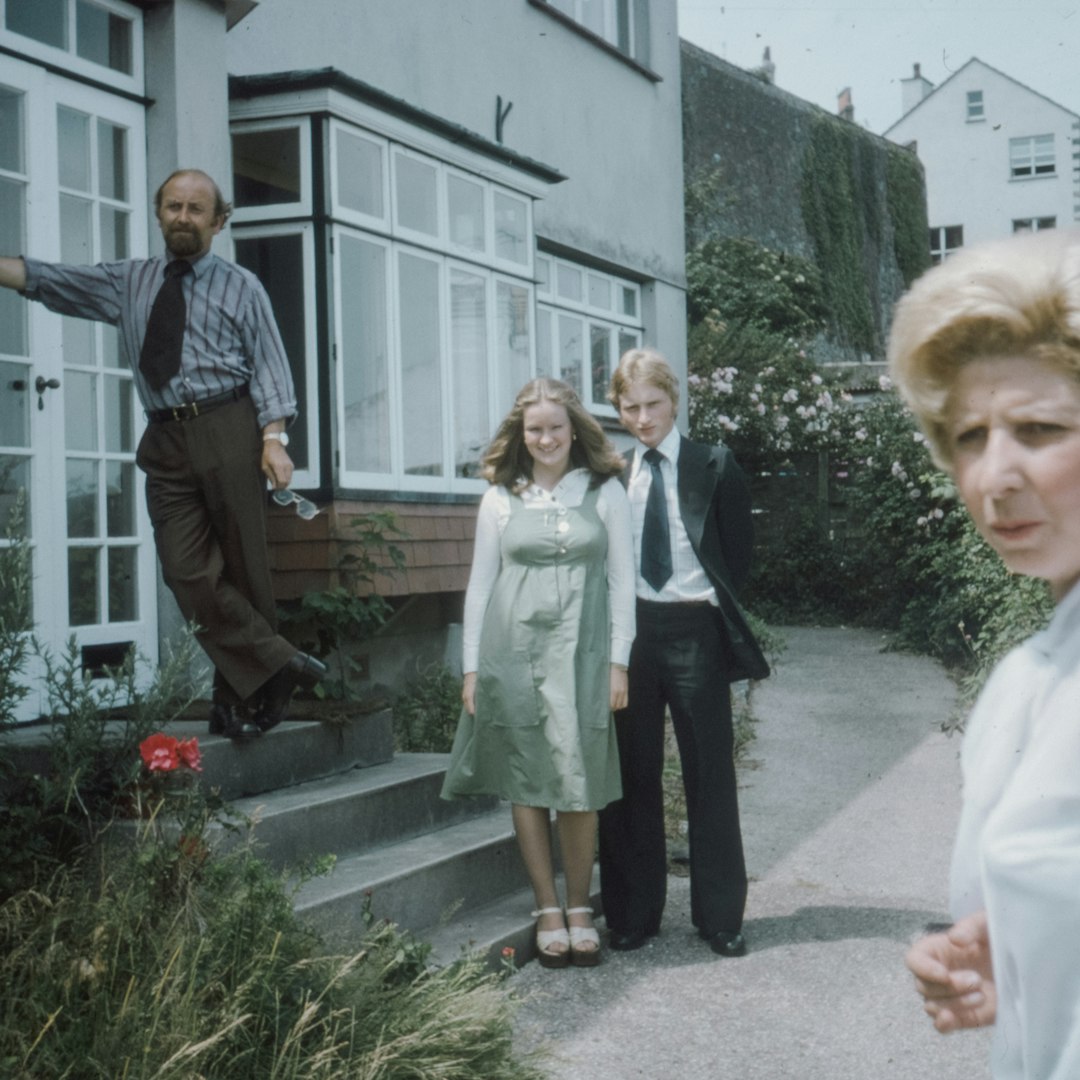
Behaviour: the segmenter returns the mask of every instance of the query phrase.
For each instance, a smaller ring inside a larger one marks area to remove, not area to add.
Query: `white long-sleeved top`
[[[610,662],[627,665],[635,632],[635,573],[629,502],[621,483],[614,477],[601,484],[597,500],[597,512],[607,531],[607,573],[611,626]],[[477,671],[483,618],[501,567],[500,540],[510,516],[510,495],[504,486],[491,486],[484,494],[478,513],[473,561],[465,600],[463,635],[463,671]],[[520,494],[525,510],[542,510],[561,507],[574,508],[581,504],[588,489],[590,474],[586,469],[575,469],[568,473],[550,493],[533,483]]]
[[[951,874],[951,908],[955,918],[986,908],[999,1004],[991,1062],[996,1080],[1076,1080],[1080,1075],[1080,587],[1074,587],[1058,606],[1050,626],[1010,653],[992,674],[969,721],[962,754],[964,797]]]

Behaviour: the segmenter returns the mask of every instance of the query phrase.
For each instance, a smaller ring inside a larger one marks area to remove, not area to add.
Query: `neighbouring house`
[[[192,0],[3,0],[0,11],[0,251],[90,263],[158,250],[151,194],[169,170],[193,164],[219,178],[237,209],[216,250],[256,270],[270,290],[303,403],[289,446],[298,468],[295,486],[328,510],[312,522],[275,510],[272,521],[276,585],[283,600],[332,585],[352,517],[369,509],[391,509],[405,530],[405,570],[378,582],[398,610],[386,639],[370,656],[372,681],[387,681],[421,646],[441,658],[466,584],[475,507],[486,484],[476,475],[480,452],[519,385],[538,372],[574,381],[592,411],[615,433],[615,415],[603,398],[607,377],[622,350],[647,341],[686,365],[681,105],[675,0]],[[143,420],[109,328],[57,317],[12,295],[0,298],[0,513],[26,491],[34,568],[34,615],[42,641],[56,649],[72,635],[89,672],[116,662],[132,644],[152,660],[180,622],[170,595],[160,584],[134,454]]]
[[[903,116],[885,132],[886,138],[915,149],[926,170],[930,247],[934,263],[961,247],[1023,231],[1070,225],[1080,219],[1080,116],[975,57],[936,87],[923,76],[917,63],[911,76],[901,81]]]
[[[854,385],[873,384],[880,372],[893,305],[913,278],[925,268],[926,214],[922,170],[913,153],[852,123],[850,93],[841,97],[839,117],[773,85],[776,70],[766,50],[762,67],[749,73],[683,40],[681,45],[685,174],[688,186],[687,246],[689,250],[714,238],[745,238],[773,252],[803,257],[821,270],[828,317],[814,351],[826,362],[851,366]]]

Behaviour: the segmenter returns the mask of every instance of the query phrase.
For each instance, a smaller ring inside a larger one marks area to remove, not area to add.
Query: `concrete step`
[[[257,822],[255,829],[256,849],[276,866],[298,866],[314,857],[330,853],[341,857],[396,843],[487,813],[499,806],[496,798],[443,800],[439,795],[449,756],[444,754],[399,754],[388,762],[233,802],[233,807]]]
[[[397,844],[340,859],[330,874],[305,882],[293,900],[297,914],[311,924],[333,948],[354,949],[363,935],[365,899],[370,896],[371,913],[377,918],[387,918],[413,933],[452,920],[503,895],[521,891],[528,883],[511,826],[509,809],[502,807],[495,811]]]
[[[264,735],[233,740],[207,734],[206,722],[183,721],[169,725],[168,733],[183,738],[198,736],[203,770],[200,779],[203,784],[220,789],[223,798],[231,802],[360,768],[370,767],[388,762],[393,758],[392,712],[387,709],[342,721],[288,720]]]
[[[415,937],[432,945],[431,962],[442,966],[461,956],[463,952],[480,954],[491,968],[496,969],[512,959],[504,956],[504,950],[513,949],[512,963],[518,967],[536,958],[535,921],[531,915],[535,902],[532,889],[527,887],[497,898],[481,906],[459,913],[450,921],[422,929]],[[599,887],[599,870],[594,868],[590,899],[596,919],[602,914]],[[560,876],[558,893],[565,900],[565,886]]]

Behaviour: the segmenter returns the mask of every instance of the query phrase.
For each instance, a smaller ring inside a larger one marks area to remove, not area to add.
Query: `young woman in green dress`
[[[525,385],[484,457],[484,474],[491,484],[480,505],[473,563],[465,602],[463,709],[443,790],[443,796],[496,795],[510,802],[520,851],[535,894],[539,960],[546,967],[593,966],[601,956],[589,904],[598,810],[622,795],[612,712],[627,706],[627,664],[635,629],[635,581],[630,510],[619,476],[625,463],[568,384],[543,377]],[[566,908],[559,903],[552,856],[551,811],[555,811],[566,889]]]

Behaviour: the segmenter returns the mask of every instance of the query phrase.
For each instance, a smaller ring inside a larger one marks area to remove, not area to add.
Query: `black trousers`
[[[599,837],[602,901],[608,926],[617,932],[656,931],[665,905],[667,872],[662,785],[666,707],[670,708],[686,793],[689,836],[692,921],[703,936],[741,930],[746,899],[747,881],[738,810],[730,687],[722,667],[721,632],[711,606],[638,602],[637,631],[629,667],[629,708],[615,715],[624,797],[599,812]]]
[[[246,397],[190,420],[148,424],[137,451],[137,464],[145,472],[147,501],[164,580],[175,596],[183,616],[199,626],[198,640],[215,666],[214,699],[237,703],[249,698],[292,658],[297,649],[277,633],[266,537],[266,485],[260,468],[262,442],[252,401]]]

